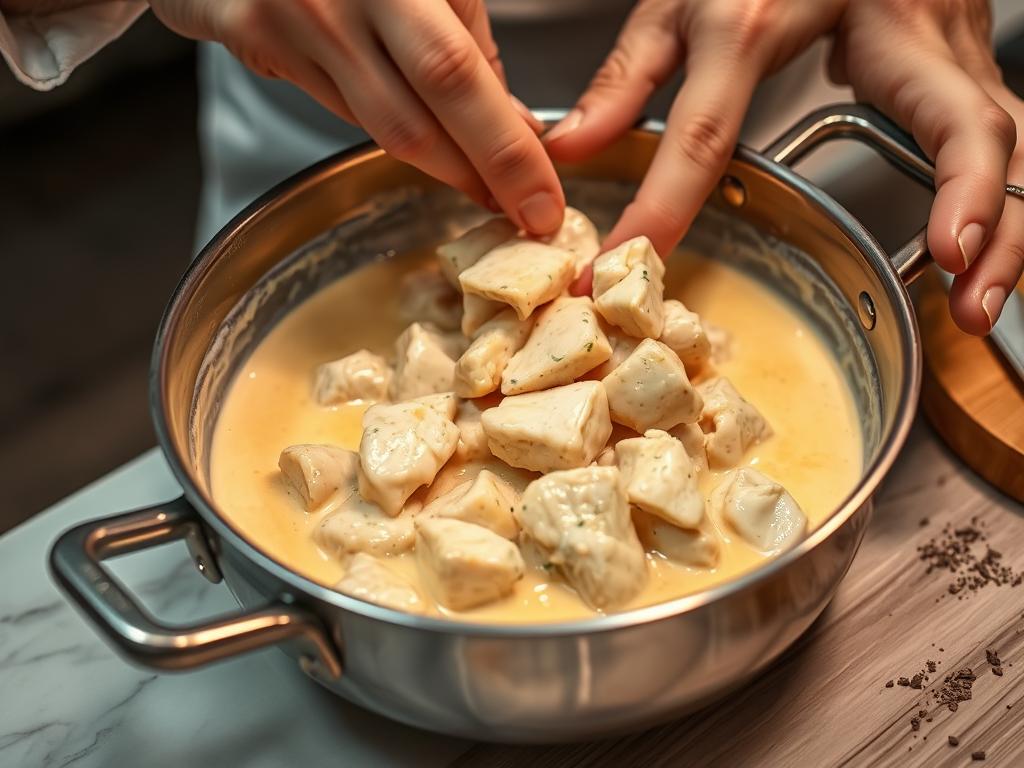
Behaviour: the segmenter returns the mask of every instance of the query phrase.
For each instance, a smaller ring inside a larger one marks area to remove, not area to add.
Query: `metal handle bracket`
[[[213,619],[186,627],[172,627],[161,623],[140,606],[127,589],[101,564],[105,559],[182,539],[205,550],[205,542],[198,516],[184,497],[164,504],[80,524],[62,534],[50,552],[50,568],[56,582],[126,658],[142,666],[170,671],[191,669],[293,639],[304,647],[305,668],[332,679],[341,676],[341,663],[318,618],[296,606],[278,604]],[[204,563],[209,570],[205,575],[220,578],[212,557]]]

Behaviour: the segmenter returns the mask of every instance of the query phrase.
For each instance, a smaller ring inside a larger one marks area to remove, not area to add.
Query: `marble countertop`
[[[928,573],[915,550],[947,524],[962,525],[976,518],[1010,567],[1024,573],[1024,509],[986,486],[946,451],[927,427],[919,423],[882,489],[862,547],[830,606],[796,646],[759,678],[711,708],[646,732],[612,741],[538,747],[475,744],[416,731],[362,711],[329,694],[297,672],[283,654],[268,650],[189,673],[161,675],[131,667],[113,652],[55,589],[45,566],[48,549],[60,532],[75,523],[175,497],[180,492],[159,454],[151,452],[0,538],[0,761],[0,766],[299,766],[534,766],[655,764],[793,766],[861,765],[964,766],[977,748],[987,750],[987,766],[1024,766],[1024,587],[988,586],[961,602],[946,596],[949,573]],[[235,608],[226,586],[210,584],[194,570],[180,542],[108,563],[155,615],[170,621],[193,621]],[[886,680],[916,672],[926,659],[938,659],[940,672],[970,665],[979,675],[971,698],[954,713],[933,704],[930,694],[941,674],[918,690],[885,687]],[[1002,677],[988,672],[985,649],[997,648],[1005,666]],[[909,722],[923,707],[929,711],[915,730]],[[950,747],[947,736],[957,735],[960,746]]]
[[[59,533],[77,522],[173,498],[181,493],[159,453],[153,450],[0,538],[0,714],[0,767],[89,766],[321,766],[446,765],[469,747],[467,743],[418,731],[365,712],[328,693],[293,669],[284,655],[270,649],[191,673],[160,675],[130,666],[113,652],[57,590],[46,569],[48,549]],[[148,609],[165,620],[184,622],[233,610],[237,607],[225,586],[208,583],[193,567],[181,542],[107,563],[140,597]]]

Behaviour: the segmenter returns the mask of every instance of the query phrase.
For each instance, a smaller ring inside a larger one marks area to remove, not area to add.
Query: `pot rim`
[[[814,208],[831,219],[859,250],[876,273],[899,319],[905,375],[896,398],[895,419],[871,464],[867,466],[860,481],[834,512],[799,544],[742,576],[691,595],[617,613],[549,623],[515,624],[473,622],[440,617],[419,616],[365,602],[322,585],[286,567],[252,543],[217,512],[214,501],[193,481],[187,456],[182,456],[172,442],[164,400],[168,358],[166,340],[180,321],[181,308],[224,249],[262,211],[280,203],[343,165],[354,164],[385,153],[368,141],[325,158],[272,187],[228,222],[194,259],[173,292],[159,324],[151,359],[149,378],[150,409],[160,448],[183,492],[205,522],[250,561],[301,594],[364,617],[417,630],[488,637],[545,638],[599,633],[660,621],[724,599],[765,582],[830,538],[855,512],[867,504],[896,459],[907,438],[916,413],[922,373],[922,356],[917,322],[907,290],[884,250],[863,224],[825,192],[789,168],[744,145],[738,145],[731,159],[755,168],[796,190]],[[660,133],[664,124],[649,121],[633,132]]]

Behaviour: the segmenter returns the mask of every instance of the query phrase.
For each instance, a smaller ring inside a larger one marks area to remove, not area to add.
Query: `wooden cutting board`
[[[1024,501],[1024,386],[991,341],[970,336],[959,330],[949,316],[946,294],[937,275],[931,270],[921,277],[921,292],[917,303],[924,348],[923,409],[935,429],[955,453],[976,472],[1002,491],[1018,501]]]

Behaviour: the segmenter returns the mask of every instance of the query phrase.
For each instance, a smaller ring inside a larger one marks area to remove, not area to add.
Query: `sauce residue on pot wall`
[[[331,443],[357,451],[364,405],[344,405],[327,408],[315,404],[311,391],[312,372],[318,364],[366,348],[388,356],[393,339],[402,331],[396,288],[404,271],[429,255],[372,264],[324,289],[286,316],[260,344],[231,387],[216,428],[211,463],[212,492],[222,514],[245,538],[276,560],[312,580],[331,587],[343,576],[344,564],[317,548],[310,533],[324,513],[305,514],[280,477],[277,462],[282,448],[297,443]],[[728,266],[697,257],[673,258],[666,280],[666,297],[678,298],[704,318],[728,330],[732,337],[731,356],[717,367],[767,418],[776,436],[752,450],[748,462],[782,483],[803,507],[812,529],[829,516],[856,485],[862,470],[861,437],[853,400],[830,352],[801,315],[760,283]],[[721,530],[724,550],[717,569],[685,568],[652,555],[648,587],[629,607],[651,604],[693,593],[734,578],[767,559],[727,530]],[[519,623],[562,620],[594,615],[571,590],[532,567],[510,598],[456,616],[471,620]],[[417,581],[414,556],[392,558],[393,565]],[[709,494],[718,473],[704,473],[702,489]]]

